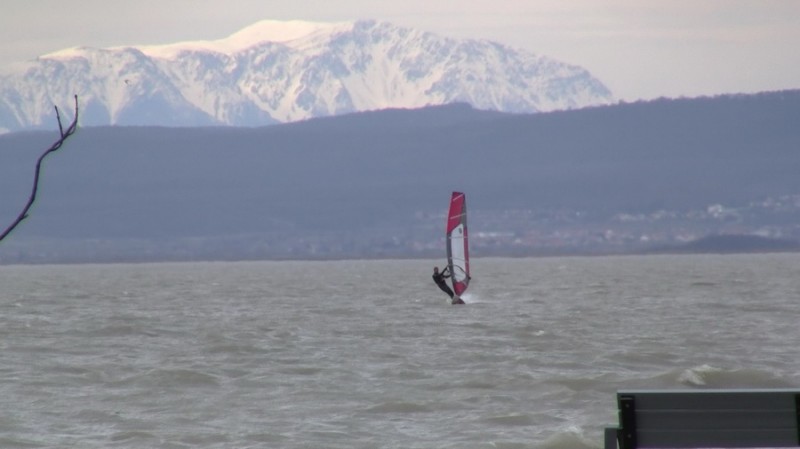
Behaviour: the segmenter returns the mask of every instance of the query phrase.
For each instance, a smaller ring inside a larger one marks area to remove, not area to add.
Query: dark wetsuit
[[[451,276],[450,275],[447,268],[441,272],[435,273],[432,276],[433,280],[439,288],[443,291],[448,294],[448,295],[452,300],[454,293],[451,289],[447,284],[445,279]]]

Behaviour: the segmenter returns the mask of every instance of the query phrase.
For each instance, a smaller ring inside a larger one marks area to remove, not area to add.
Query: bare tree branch
[[[60,134],[60,139],[53,143],[51,147],[44,152],[37,160],[32,191],[28,201],[25,207],[15,220],[0,236],[0,242],[28,216],[28,211],[32,206],[36,198],[40,176],[41,166],[44,159],[47,155],[59,149],[67,138],[73,134],[77,130],[78,114],[78,98],[75,94],[75,109],[74,118],[72,122],[65,131],[62,125],[60,113],[57,106],[55,108]]]

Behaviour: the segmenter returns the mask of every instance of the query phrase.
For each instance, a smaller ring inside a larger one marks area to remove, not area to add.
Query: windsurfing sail
[[[467,224],[467,220],[465,194],[461,192],[453,192],[451,198],[446,228],[446,242],[448,266],[451,274],[451,279],[454,291],[456,295],[461,296],[467,289],[470,279]]]

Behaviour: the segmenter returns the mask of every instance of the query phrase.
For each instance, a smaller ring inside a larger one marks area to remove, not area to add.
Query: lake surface
[[[0,266],[0,448],[601,448],[604,427],[616,424],[615,390],[633,388],[745,388],[800,387],[800,254],[725,256],[639,256],[472,260],[473,281],[465,306],[451,306],[431,280],[432,260]]]

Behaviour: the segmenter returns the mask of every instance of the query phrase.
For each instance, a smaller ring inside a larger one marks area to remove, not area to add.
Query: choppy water
[[[614,391],[623,388],[752,387],[800,387],[800,254],[786,255],[475,259],[468,306],[449,306],[429,277],[433,261],[274,262],[50,266],[0,266],[0,448],[602,448],[602,428],[616,422]]]

